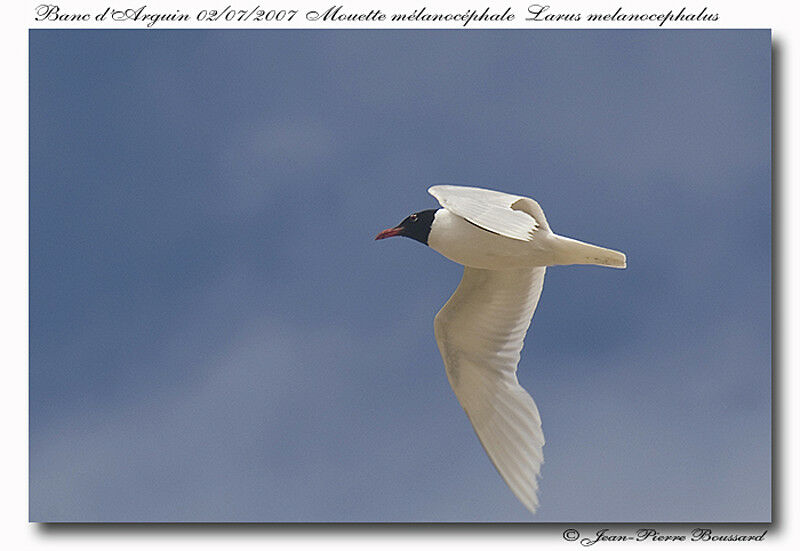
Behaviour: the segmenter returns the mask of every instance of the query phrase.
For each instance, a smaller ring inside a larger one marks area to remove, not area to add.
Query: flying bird
[[[517,498],[534,514],[538,506],[538,477],[543,459],[544,438],[537,406],[531,397],[519,383],[516,374],[523,343],[542,290],[546,266],[585,264],[626,268],[626,257],[623,253],[576,240],[553,233],[539,204],[532,199],[486,189],[448,185],[436,185],[427,190],[440,202],[441,208],[425,210],[411,214],[398,225],[380,232],[375,239],[404,236],[425,244],[449,259],[464,266],[463,276],[456,290],[434,319],[434,332],[450,384],[491,461]]]

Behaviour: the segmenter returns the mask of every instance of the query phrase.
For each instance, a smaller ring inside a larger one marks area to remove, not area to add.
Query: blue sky
[[[30,515],[40,521],[767,521],[770,514],[770,31],[474,31],[31,31],[30,44]],[[546,438],[538,514],[530,516],[494,471],[449,387],[433,336],[432,319],[460,280],[461,268],[412,240],[371,241],[376,233],[415,211],[437,206],[425,189],[439,182],[488,187],[531,196],[541,203],[555,232],[627,252],[628,270],[562,266],[549,270],[519,368],[519,379],[538,402]]]

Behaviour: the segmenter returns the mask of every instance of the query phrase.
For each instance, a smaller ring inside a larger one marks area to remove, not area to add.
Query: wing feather
[[[486,230],[507,237],[523,241],[530,241],[537,230],[541,228],[549,230],[543,211],[534,200],[523,197],[486,189],[448,185],[439,185],[429,188],[428,192],[437,199],[442,207]]]
[[[532,398],[518,383],[516,371],[524,341],[543,286],[545,268],[496,271],[465,267],[462,279],[455,292],[435,318],[435,334],[449,380],[459,402],[467,414],[482,445],[500,474],[520,501],[533,513],[538,508],[537,479],[543,459],[542,450],[544,439],[538,410]]]

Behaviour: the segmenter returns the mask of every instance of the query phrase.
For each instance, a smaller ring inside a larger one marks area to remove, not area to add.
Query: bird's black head
[[[378,240],[396,236],[404,236],[418,241],[428,246],[428,238],[434,218],[435,212],[439,209],[429,209],[412,214],[404,219],[400,224],[393,228],[386,229],[377,235],[375,239]]]

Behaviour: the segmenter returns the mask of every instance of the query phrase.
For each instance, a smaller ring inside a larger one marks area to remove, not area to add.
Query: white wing
[[[531,199],[496,191],[477,188],[448,185],[436,185],[427,190],[440,202],[441,206],[485,230],[507,237],[523,241],[531,241],[534,232],[541,228],[549,230],[544,214],[538,203]]]
[[[516,372],[524,339],[542,290],[545,268],[496,271],[465,267],[462,279],[455,292],[435,318],[435,334],[450,383],[461,405],[466,412],[485,450],[501,475],[518,499],[532,512],[538,507],[537,479],[543,459],[542,450],[544,439],[538,410],[532,398],[518,383]]]

